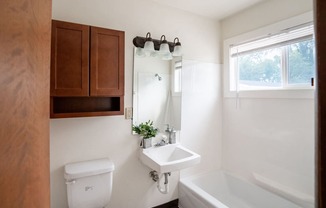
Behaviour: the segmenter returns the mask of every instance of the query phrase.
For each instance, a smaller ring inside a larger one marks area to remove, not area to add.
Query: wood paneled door
[[[51,0],[0,0],[0,7],[0,118],[0,207],[5,208],[50,208],[50,200],[49,145],[49,100],[50,54],[51,8]]]
[[[326,48],[326,0],[315,0],[315,6],[314,10],[315,14],[315,22],[317,58],[317,86],[316,84],[317,90],[317,113],[316,126],[317,124],[316,133],[316,173],[316,208],[326,208],[326,52],[325,54]]]

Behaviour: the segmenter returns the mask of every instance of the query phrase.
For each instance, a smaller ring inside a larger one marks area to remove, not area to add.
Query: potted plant
[[[144,148],[148,148],[152,146],[152,137],[155,137],[158,131],[158,128],[154,128],[153,123],[153,121],[151,121],[149,120],[148,122],[142,123],[137,126],[133,125],[132,129],[135,133],[139,134],[142,138],[141,146]]]

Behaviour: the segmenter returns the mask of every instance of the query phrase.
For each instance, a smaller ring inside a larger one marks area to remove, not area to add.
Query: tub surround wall
[[[224,98],[223,107],[223,139],[222,143],[223,147],[222,160],[223,168],[229,171],[237,174],[249,180],[254,181],[253,173],[260,175],[276,184],[281,184],[304,195],[313,197],[314,193],[314,99],[257,99],[246,98],[240,99],[240,107],[236,109],[236,100],[232,98]],[[266,25],[304,13],[312,10],[312,1],[302,0],[298,1],[290,0],[285,1],[277,0],[272,0],[260,4],[226,19],[221,22],[224,39],[241,34],[260,27]]]
[[[277,183],[311,196],[313,196],[314,188],[314,110],[314,104],[313,100],[301,100],[281,99],[277,100],[263,99],[241,99],[241,105],[240,109],[236,109],[234,99],[227,99],[224,101],[223,146],[223,168],[234,173],[236,173],[250,180],[253,180],[253,173],[258,174]]]
[[[50,121],[50,145],[51,197],[51,208],[67,208],[66,188],[63,176],[63,167],[66,163],[108,157],[114,162],[116,168],[113,174],[113,191],[109,207],[130,208],[136,208],[153,207],[178,198],[177,183],[180,174],[175,171],[169,179],[170,193],[166,195],[159,193],[154,182],[147,176],[150,170],[139,161],[138,156],[139,138],[131,134],[131,120],[125,120],[123,116],[114,116],[112,117],[78,118],[66,119],[56,119]],[[199,60],[205,62],[220,63],[220,45],[219,40],[220,35],[219,24],[211,20],[185,12],[164,6],[145,0],[136,1],[124,0],[97,0],[93,1],[81,0],[66,1],[62,0],[53,0],[53,19],[120,30],[125,31],[125,107],[132,107],[132,84],[133,50],[132,39],[136,36],[145,36],[149,31],[155,39],[165,34],[168,40],[179,37],[184,50],[184,58],[190,60]],[[202,155],[216,155],[216,149],[212,147],[212,141],[216,147],[219,133],[213,124],[202,123],[197,121],[196,115],[205,115],[205,119],[212,111],[216,117],[221,118],[220,105],[215,105],[216,96],[211,102],[194,115],[190,109],[196,104],[183,101],[183,108],[189,109],[182,114],[182,128],[187,129],[193,126],[200,132],[206,132],[205,135],[191,134],[182,135],[181,141],[198,141],[200,135],[200,147],[193,150]],[[219,159],[206,161],[200,168],[207,169],[214,167],[218,167]],[[201,95],[197,93],[197,99],[201,100]],[[184,146],[193,146],[188,143]],[[205,83],[205,79],[200,81]]]
[[[221,68],[222,68],[220,64],[216,64],[196,61],[184,60],[183,63],[182,104],[182,120],[181,143],[190,149],[200,154],[201,156],[201,162],[194,167],[187,169],[181,171],[181,176],[184,177],[210,170],[219,169],[221,166],[221,152],[222,146],[221,142],[222,134],[222,109]]]

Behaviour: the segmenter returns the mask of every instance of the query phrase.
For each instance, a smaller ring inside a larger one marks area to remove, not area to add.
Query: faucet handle
[[[168,137],[166,135],[162,135],[162,137],[161,141],[164,141],[167,145],[168,143]]]
[[[162,137],[161,142],[160,140],[157,144],[153,145],[157,147],[159,146],[163,146],[168,144],[170,142],[166,141],[167,139],[168,138],[164,135],[162,135]]]
[[[164,131],[169,132],[170,131],[170,127],[169,124],[165,124],[167,127],[168,128]]]

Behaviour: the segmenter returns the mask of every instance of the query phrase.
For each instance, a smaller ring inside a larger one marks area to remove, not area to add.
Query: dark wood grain
[[[0,95],[1,99],[0,104],[0,207],[7,208],[50,208],[49,179],[49,86],[50,64],[50,42],[51,20],[51,0],[0,0],[0,47]]]
[[[51,97],[50,118],[56,118],[100,116],[123,115],[124,113],[124,32],[120,31],[54,20],[52,23],[52,38],[51,61]]]
[[[53,110],[53,114],[51,117],[55,118],[74,117],[83,117],[96,116],[121,115],[123,108],[121,109],[120,105],[121,97],[52,97],[50,102],[53,102],[54,109]]]
[[[317,91],[317,119],[316,126],[317,124],[316,141],[316,180],[316,196],[317,198],[316,203],[316,207],[321,208],[326,208],[326,52],[326,4],[325,0],[315,0],[315,23],[316,37],[317,71],[317,81],[316,85]]]
[[[53,20],[52,23],[51,57],[51,96],[89,96],[89,26]]]
[[[90,94],[92,96],[119,96],[124,95],[124,31],[119,31],[95,27],[91,27],[91,64],[90,68],[91,74],[91,81]]]

